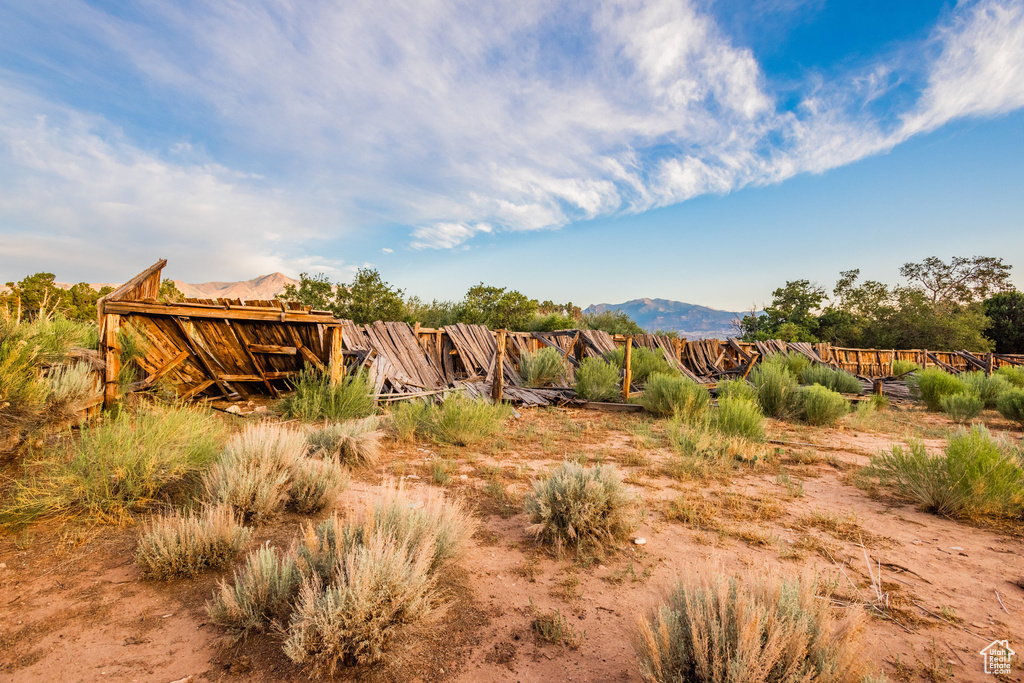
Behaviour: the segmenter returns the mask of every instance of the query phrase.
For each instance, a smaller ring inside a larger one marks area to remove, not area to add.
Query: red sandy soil
[[[1024,670],[1024,542],[1015,531],[969,525],[918,511],[911,505],[868,493],[852,484],[853,471],[879,450],[916,435],[938,449],[948,422],[919,411],[896,410],[875,424],[816,430],[773,422],[770,438],[814,446],[779,445],[774,464],[736,471],[729,482],[678,481],[665,476],[657,465],[672,453],[657,437],[657,422],[645,417],[570,410],[524,411],[500,441],[474,450],[389,444],[382,468],[357,476],[336,507],[344,515],[395,473],[416,475],[404,484],[417,496],[440,487],[429,482],[433,457],[452,458],[458,466],[445,495],[467,498],[481,522],[466,555],[443,583],[451,604],[441,619],[396,643],[385,665],[344,672],[338,680],[403,681],[641,681],[632,643],[636,623],[680,577],[707,568],[731,574],[775,570],[787,576],[818,571],[836,578],[841,609],[863,610],[872,596],[865,552],[881,578],[892,608],[883,616],[868,617],[862,636],[865,657],[893,681],[987,681],[979,651],[993,640],[1006,638],[1021,653],[1008,680],[1021,681]],[[309,677],[283,656],[275,633],[235,642],[208,621],[204,605],[219,578],[230,578],[230,571],[172,582],[143,581],[132,559],[138,530],[41,523],[0,539],[0,679],[7,681],[180,681],[304,681]],[[530,480],[552,463],[577,454],[617,463],[642,499],[643,518],[635,536],[647,539],[644,545],[628,544],[616,554],[595,558],[555,557],[539,548],[526,531],[528,522],[515,499],[528,491]],[[705,492],[716,498],[726,491],[779,504],[781,516],[730,522],[726,533],[697,529],[665,516],[669,501],[683,493]],[[581,637],[578,649],[540,641],[530,628],[535,614],[558,608]],[[287,546],[306,518],[290,515],[254,531],[253,542]],[[505,465],[502,478],[514,499],[505,506],[484,495],[485,465]],[[815,511],[849,523],[844,530],[806,522]],[[804,487],[802,496],[792,497],[776,478],[781,469]],[[639,423],[654,424],[654,438],[633,429]],[[994,430],[1010,429],[988,415]]]

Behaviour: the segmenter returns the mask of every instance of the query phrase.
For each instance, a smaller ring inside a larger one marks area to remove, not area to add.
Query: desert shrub
[[[892,366],[892,376],[898,376],[903,375],[920,369],[920,366],[911,360],[899,359],[894,359]]]
[[[756,401],[744,398],[723,397],[719,399],[714,423],[717,429],[725,434],[738,436],[755,441],[760,441],[765,438],[764,423],[764,416]]]
[[[403,442],[412,442],[417,432],[424,420],[425,413],[429,410],[429,404],[423,401],[414,399],[407,401],[401,401],[391,407],[389,413],[389,425],[397,440]]]
[[[4,323],[0,319],[0,429],[8,430],[28,420],[35,419],[43,407],[48,393],[47,388],[38,378],[39,356],[38,349],[12,331],[5,332],[4,327],[14,327],[13,323]]]
[[[308,429],[306,437],[310,447],[325,457],[336,457],[344,464],[350,467],[372,467],[379,458],[381,433],[379,429],[379,421],[375,416],[358,420],[332,423]]]
[[[995,408],[1000,395],[1014,387],[1004,376],[997,374],[990,375],[980,371],[960,373],[959,377],[967,389],[966,393],[973,394],[980,398],[984,408]]]
[[[1024,366],[1002,366],[997,369],[996,373],[1007,380],[1012,386],[1019,388],[1024,388]]]
[[[525,509],[532,525],[529,530],[542,542],[552,546],[559,552],[567,544],[576,548],[610,546],[626,537],[634,525],[635,500],[622,483],[618,470],[613,466],[598,466],[587,468],[572,462],[563,462],[554,469],[548,477],[535,483],[532,491],[525,500]]]
[[[727,398],[736,398],[757,401],[757,392],[750,383],[743,379],[735,379],[731,380],[725,380],[718,382],[716,389],[716,395],[718,399]]]
[[[374,500],[371,515],[367,515],[368,522],[364,522],[364,528],[372,528],[374,534],[383,534],[407,540],[415,547],[430,546],[432,554],[430,567],[433,571],[462,554],[466,543],[476,528],[475,523],[459,501],[446,499],[439,496],[431,496],[420,505],[414,505],[403,489],[384,486]]]
[[[324,458],[306,457],[297,459],[291,467],[290,478],[289,505],[301,513],[313,513],[328,507],[349,486],[350,476],[335,457]]]
[[[978,515],[1019,515],[1024,496],[1024,473],[1019,460],[1008,445],[993,439],[984,425],[975,425],[968,430],[962,429],[950,438],[943,455],[929,455],[923,442],[912,442],[907,450],[899,445],[873,458],[863,474],[894,490],[897,494],[920,503],[925,510],[952,517],[972,517]]]
[[[940,405],[943,412],[949,415],[951,419],[962,424],[971,420],[978,416],[984,408],[984,401],[978,396],[973,393],[956,394],[940,397]]]
[[[941,411],[941,397],[951,395],[965,393],[968,387],[956,376],[937,368],[929,368],[914,373],[914,382],[910,383],[912,388],[930,410]]]
[[[833,424],[849,412],[848,402],[838,393],[820,385],[811,385],[800,389],[798,393],[799,412],[801,419],[814,426],[824,426]]]
[[[707,389],[677,373],[670,374],[654,373],[649,377],[639,403],[648,411],[660,416],[679,415],[686,419],[695,419],[708,410],[711,403],[711,397]]]
[[[512,415],[512,409],[504,403],[493,404],[481,399],[470,398],[461,392],[446,397],[443,403],[432,405],[424,412],[420,426],[421,433],[435,442],[463,446],[473,445],[490,438],[500,432],[504,423]]]
[[[132,413],[126,411],[100,422],[83,427],[76,438],[65,438],[57,448],[25,461],[25,474],[14,486],[3,516],[9,522],[26,522],[37,516],[66,515],[84,515],[96,521],[107,523],[127,523],[134,512],[143,510],[174,485],[188,482],[215,460],[223,438],[222,426],[208,412],[180,407],[164,407]]]
[[[714,420],[708,418],[692,423],[687,423],[674,418],[666,427],[666,435],[677,456],[666,463],[667,474],[678,479],[723,478],[741,462],[754,463],[764,458],[766,449],[763,444],[740,436],[727,434],[717,428]]]
[[[796,353],[773,353],[763,359],[761,365],[767,365],[776,367],[785,371],[795,379],[799,379],[806,368],[811,365],[811,360],[802,354]]]
[[[797,407],[797,400],[798,384],[795,378],[778,363],[773,364],[761,364],[755,367],[750,374],[750,379],[757,393],[757,401],[766,416],[778,418],[783,418],[791,415]]]
[[[581,362],[576,374],[575,390],[578,397],[588,401],[603,402],[614,402],[621,394],[619,366],[596,358],[584,358]]]
[[[1016,423],[1024,428],[1024,389],[1013,389],[1003,393],[997,401],[996,408],[1003,417]]]
[[[204,482],[208,498],[213,503],[230,505],[247,520],[259,522],[279,512],[289,499],[292,472],[297,460],[303,457],[308,446],[302,432],[267,423],[261,423],[247,427],[228,442],[220,459],[205,475]]]
[[[641,347],[634,346],[631,351],[630,364],[632,383],[641,387],[645,386],[650,376],[657,373],[664,374],[679,374],[676,370],[672,368],[666,359],[663,350],[659,349],[654,351]],[[605,354],[604,359],[615,366],[621,371],[625,365],[625,347],[618,347],[613,351]]]
[[[207,605],[207,611],[212,622],[239,634],[264,631],[272,622],[286,620],[291,611],[302,578],[292,553],[280,555],[274,546],[263,545],[249,554],[243,567],[234,571],[234,583],[220,580],[211,601]]]
[[[283,650],[294,663],[308,666],[314,676],[333,676],[339,668],[356,664],[369,664],[383,659],[386,645],[407,624],[425,621],[434,610],[434,579],[429,570],[431,556],[430,547],[413,547],[399,539],[385,535],[374,535],[339,556],[330,584],[324,585],[318,578],[306,579],[302,584],[295,609],[290,618]]]
[[[519,371],[526,385],[530,387],[545,387],[565,380],[566,372],[565,361],[561,352],[557,349],[550,347],[544,347],[535,352],[526,351],[521,355],[519,363]]]
[[[99,394],[102,390],[97,374],[93,373],[91,366],[84,363],[71,363],[52,367],[46,376],[49,392],[48,402],[52,405],[64,407],[68,410],[74,412],[85,401]]]
[[[366,417],[372,415],[375,409],[375,389],[367,374],[362,371],[345,375],[337,384],[332,385],[328,375],[311,368],[303,370],[294,382],[295,392],[280,401],[280,410],[285,417],[313,421],[325,419],[335,421]]]
[[[817,384],[840,393],[861,394],[863,388],[859,379],[850,373],[839,369],[834,369],[824,365],[819,364],[815,365],[808,365],[802,372],[800,376],[801,383],[808,385]]]
[[[859,624],[858,613],[848,610],[846,620],[834,619],[829,601],[819,597],[825,587],[812,578],[784,580],[771,572],[742,579],[705,572],[680,580],[663,603],[640,623],[636,647],[644,679],[660,683],[678,682],[735,683],[779,683],[802,680],[824,683],[859,683],[864,673],[856,637]]]
[[[220,568],[230,563],[249,544],[251,532],[240,524],[229,506],[218,506],[199,511],[175,512],[157,517],[143,531],[138,543],[135,559],[144,574],[157,579],[168,579],[182,577],[192,577],[208,569]]]

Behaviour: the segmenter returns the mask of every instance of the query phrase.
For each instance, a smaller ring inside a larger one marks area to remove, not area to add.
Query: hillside
[[[279,272],[261,276],[246,281],[230,282],[210,282],[194,284],[186,283],[179,280],[174,281],[176,286],[188,297],[213,299],[220,298],[226,298],[248,300],[268,300],[283,292],[287,284],[299,285],[299,281],[288,277]]]
[[[705,338],[717,338],[722,339],[737,335],[733,322],[747,313],[724,311],[703,306],[670,300],[644,298],[629,301],[619,304],[598,304],[589,306],[584,312],[588,314],[619,310],[624,312],[645,329],[652,332],[659,330],[675,330],[682,336],[690,339]]]

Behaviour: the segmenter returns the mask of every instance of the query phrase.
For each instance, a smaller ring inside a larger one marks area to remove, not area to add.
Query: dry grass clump
[[[975,518],[991,516],[1019,516],[1024,508],[1024,471],[1021,467],[1020,453],[1007,443],[993,438],[983,425],[975,425],[970,430],[961,429],[949,439],[944,454],[930,455],[922,442],[912,442],[907,450],[899,446],[872,458],[870,464],[862,473],[863,477],[890,488],[901,496],[920,503],[925,510],[942,515],[959,518]]]
[[[789,373],[781,363],[770,363],[766,362],[757,366],[751,371],[750,380],[756,391],[758,403],[766,416],[777,418],[784,418],[792,415],[796,408],[799,385],[793,375]]]
[[[376,408],[376,400],[375,388],[366,373],[361,371],[343,376],[337,384],[332,384],[328,375],[310,367],[302,371],[294,382],[295,392],[280,401],[280,409],[285,417],[307,421],[328,420],[337,421],[371,416]]]
[[[482,399],[473,399],[460,392],[446,396],[442,404],[428,404],[416,402],[405,403],[392,409],[392,423],[400,440],[411,440],[413,435],[417,434],[438,443],[462,446],[469,446],[491,438],[500,432],[505,422],[512,414],[512,408],[504,403],[492,404]]]
[[[1016,423],[1024,429],[1024,389],[1012,389],[1003,393],[997,401],[996,406],[999,412],[1003,417]]]
[[[860,394],[863,390],[863,386],[858,378],[852,374],[840,369],[834,369],[824,365],[817,364],[806,367],[799,376],[802,383],[806,385],[812,385],[817,384],[840,393]]]
[[[578,397],[588,401],[601,402],[613,402],[621,395],[620,378],[620,367],[616,365],[597,358],[584,358],[581,362],[576,374],[575,390]]]
[[[592,547],[599,549],[612,546],[627,537],[634,527],[636,499],[623,484],[618,470],[612,465],[586,468],[574,462],[563,462],[556,467],[548,477],[535,483],[532,491],[525,500],[525,510],[532,524],[529,530],[542,542],[551,546],[560,553],[566,544],[578,549]]]
[[[459,556],[475,525],[460,504],[434,497],[421,504],[413,501],[401,490],[385,486],[355,521],[345,522],[335,515],[314,526],[307,524],[295,546],[283,557],[268,546],[251,555],[245,568],[236,573],[233,586],[222,582],[208,607],[212,620],[237,632],[260,631],[273,624],[284,634],[284,653],[295,662],[307,666],[313,676],[331,675],[343,667],[383,660],[387,646],[402,629],[434,619],[443,610],[443,597],[437,589],[437,577],[448,562]]]
[[[526,385],[530,387],[544,387],[564,382],[566,377],[566,365],[562,352],[552,347],[545,347],[533,352],[527,351],[522,354],[519,360],[519,371]]]
[[[844,619],[833,618],[829,601],[818,598],[822,586],[815,578],[784,579],[771,572],[742,579],[706,572],[679,581],[662,605],[640,622],[636,648],[644,679],[659,683],[686,681],[714,683],[779,683],[795,681],[814,681],[822,683],[859,683],[864,675],[858,644],[859,613],[850,611]]]
[[[681,420],[673,420],[666,428],[666,435],[677,456],[666,463],[666,474],[677,479],[723,479],[740,463],[754,464],[766,458],[767,450],[762,443],[737,435],[729,435],[717,428],[712,420],[706,419],[691,424]]]
[[[243,567],[234,571],[234,582],[220,581],[211,601],[207,605],[207,610],[212,622],[225,627],[239,635],[266,630],[272,623],[284,621],[290,613],[302,578],[297,567],[294,554],[288,553],[282,556],[274,546],[262,545],[248,556]]]
[[[569,621],[559,609],[554,609],[546,612],[542,612],[534,608],[531,600],[531,610],[534,616],[531,625],[534,634],[542,641],[553,644],[563,644],[572,649],[578,649],[585,634],[581,634],[574,629]]]
[[[327,424],[321,427],[314,427],[309,429],[306,437],[309,445],[323,456],[338,458],[342,464],[351,467],[372,467],[377,463],[380,453],[380,439],[382,435],[379,429],[379,420],[375,416],[358,420],[352,420]]]
[[[299,512],[306,514],[317,512],[329,506],[348,486],[350,482],[349,474],[334,457],[326,458],[305,457],[297,460],[291,468],[290,475],[289,505]]]
[[[821,385],[816,384],[799,389],[797,396],[800,418],[812,426],[826,426],[834,424],[849,412],[849,405],[842,395]]]
[[[130,522],[133,513],[143,510],[172,488],[195,477],[216,458],[223,436],[223,428],[208,412],[180,407],[162,407],[132,413],[124,411],[114,417],[83,427],[76,438],[66,438],[54,449],[26,460],[24,475],[14,486],[1,516],[7,523],[25,523],[39,516],[82,515],[97,522],[122,524]]]
[[[252,533],[240,524],[229,506],[209,507],[202,511],[175,512],[157,517],[144,530],[138,542],[135,559],[144,574],[155,579],[167,579],[183,577],[193,577],[206,570],[226,566],[248,545]]]
[[[98,375],[93,372],[91,365],[84,363],[72,363],[52,367],[46,375],[46,382],[49,387],[48,410],[65,413],[69,417],[80,410],[87,400],[101,393],[102,389]]]
[[[291,488],[291,480],[296,462],[303,458],[308,446],[302,432],[267,423],[248,426],[228,442],[220,459],[203,477],[208,499],[213,503],[230,505],[247,520],[259,522],[279,512],[288,501]]]
[[[677,415],[689,421],[697,419],[707,411],[711,404],[711,396],[707,389],[693,381],[678,374],[653,373],[648,378],[640,402],[647,411],[660,416]]]
[[[940,405],[943,412],[949,415],[951,419],[958,423],[963,424],[975,418],[981,413],[985,406],[984,400],[976,394],[972,393],[966,393],[962,394],[954,394],[940,397]]]

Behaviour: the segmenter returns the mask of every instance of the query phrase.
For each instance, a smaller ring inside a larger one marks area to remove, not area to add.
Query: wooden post
[[[987,354],[986,365],[986,371],[987,375],[992,376],[994,369],[994,355],[991,351]]]
[[[631,350],[633,339],[633,335],[627,335],[625,344],[624,363],[624,372],[622,392],[623,402],[628,402],[629,398],[630,386],[632,378],[631,365]]]
[[[496,343],[496,354],[494,376],[492,383],[492,398],[497,403],[501,402],[503,397],[504,373],[504,368],[506,345],[506,338],[507,332],[505,329],[497,330]]]
[[[921,365],[922,369],[927,369],[928,357],[928,353],[927,349],[922,349],[922,363]]]
[[[881,379],[875,379],[873,382],[873,393],[876,395],[883,395],[883,383]]]
[[[329,367],[330,381],[331,385],[335,385],[339,383],[344,374],[343,352],[342,345],[342,327],[339,325],[328,328],[330,332],[329,357]]]
[[[120,370],[120,350],[117,337],[120,325],[120,314],[105,314],[104,319],[102,339],[102,349],[105,363],[104,408],[109,409],[113,407],[118,397],[118,378]]]

